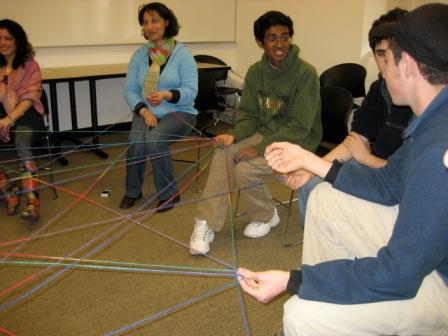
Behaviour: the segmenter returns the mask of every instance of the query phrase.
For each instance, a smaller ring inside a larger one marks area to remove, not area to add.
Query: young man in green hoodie
[[[316,149],[321,140],[322,132],[320,114],[319,80],[315,68],[299,57],[299,47],[291,42],[294,31],[292,19],[280,12],[270,10],[254,22],[254,33],[257,45],[264,50],[262,59],[250,67],[246,75],[245,86],[239,107],[235,127],[231,134],[218,135],[214,140],[222,147],[217,149],[211,165],[208,179],[198,206],[199,215],[195,220],[195,226],[190,243],[190,254],[203,254],[207,253],[214,238],[214,231],[220,231],[225,223],[228,207],[227,193],[233,190],[233,182],[236,181],[241,193],[241,198],[245,200],[251,221],[244,230],[244,236],[251,238],[259,238],[269,233],[270,229],[278,224],[280,220],[269,190],[263,179],[272,176],[272,171],[263,156],[266,147],[275,141],[287,141],[301,146],[311,151]]]

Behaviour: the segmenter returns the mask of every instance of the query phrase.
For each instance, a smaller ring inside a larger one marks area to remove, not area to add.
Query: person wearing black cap
[[[400,18],[409,11],[396,8],[383,15],[373,22],[368,38],[379,72],[379,78],[373,82],[367,95],[358,109],[354,111],[353,121],[351,125],[351,131],[344,141],[323,157],[330,162],[336,159],[347,164],[362,164],[374,168],[379,168],[385,165],[389,156],[397,150],[402,144],[402,132],[408,125],[413,114],[411,109],[407,106],[397,106],[393,104],[382,75],[385,64],[385,51],[388,45],[388,40],[391,36],[393,27]],[[310,193],[318,183],[323,180],[315,176],[309,171],[300,171],[300,173],[287,176],[285,182],[293,190],[298,189],[298,205],[302,226],[305,220],[306,206]]]
[[[386,51],[386,67],[383,73],[393,103],[397,105],[409,105],[416,116],[405,130],[403,146],[390,157],[384,168],[376,169],[365,166],[345,165],[337,161],[331,163],[296,145],[285,143],[274,143],[267,147],[265,154],[268,164],[275,170],[283,174],[306,168],[329,182],[318,185],[310,196],[307,212],[301,270],[253,272],[245,269],[238,269],[240,284],[244,290],[264,303],[285,290],[295,293],[284,306],[284,330],[286,335],[448,335],[448,172],[443,163],[448,140],[448,4],[428,4],[414,10],[404,16],[393,29],[393,36]]]

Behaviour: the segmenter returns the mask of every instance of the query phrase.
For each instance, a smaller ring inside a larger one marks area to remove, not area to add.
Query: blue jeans
[[[138,115],[134,114],[132,123],[131,132],[129,139],[130,146],[127,151],[126,186],[126,196],[136,198],[139,196],[143,183],[146,166],[146,158],[148,157],[151,163],[154,182],[157,192],[157,198],[160,200],[165,200],[169,198],[177,192],[177,184],[174,178],[174,172],[169,145],[171,140],[178,140],[182,137],[190,133],[195,122],[195,115],[182,112],[170,112],[158,120],[158,124],[153,128],[148,128],[143,119]]]
[[[311,192],[317,184],[318,184],[324,181],[319,177],[315,176],[316,177],[311,178],[307,183],[298,190],[297,195],[298,206],[299,212],[299,216],[301,220],[301,223],[302,229],[304,228],[305,220],[306,207],[309,196]]]
[[[301,219],[302,230],[304,227],[305,221],[306,207],[309,196],[311,192],[317,184],[318,184],[324,181],[320,178],[315,176],[316,177],[314,177],[308,181],[308,183],[301,187],[298,191],[297,197],[298,199],[299,216]],[[354,159],[350,160],[343,164],[346,165],[363,165]]]

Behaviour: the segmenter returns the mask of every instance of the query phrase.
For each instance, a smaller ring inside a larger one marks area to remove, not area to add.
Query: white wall
[[[52,0],[1,0],[1,10],[2,16],[21,22],[35,46],[44,47],[70,46],[139,44],[141,40],[141,30],[138,24],[137,15],[139,8],[142,4],[142,0],[80,0],[72,1],[62,0],[58,1]],[[236,0],[187,0],[164,0],[165,4],[175,12],[178,20],[183,28],[179,33],[179,39],[188,42],[226,42],[235,40],[235,11]],[[203,29],[203,27],[213,27],[213,29]],[[219,13],[219,15],[209,15],[212,13]],[[226,25],[229,21],[233,24]]]
[[[368,70],[367,85],[377,77],[377,69],[367,43],[367,34],[373,20],[395,6],[410,9],[431,1],[425,0],[261,0],[236,0],[236,42],[218,43],[187,43],[194,54],[204,53],[218,56],[231,66],[234,71],[244,76],[249,66],[258,60],[262,52],[254,42],[253,29],[253,21],[268,10],[281,10],[293,19],[295,26],[295,35],[293,41],[300,46],[302,57],[314,65],[319,73],[332,65],[344,62],[362,63]],[[37,48],[36,58],[42,67],[94,64],[127,63],[138,44],[137,45],[105,46]],[[103,80],[101,91],[103,96],[98,97],[99,105],[107,99],[107,107],[99,106],[100,121],[107,118],[108,123],[118,119],[129,111],[123,100],[121,91],[122,79]],[[79,83],[79,113],[81,117],[80,127],[86,127],[90,123],[88,107],[87,83]],[[59,105],[62,129],[71,128],[68,107],[68,94],[62,86],[59,94],[61,102]],[[190,15],[195,15],[193,7]],[[213,27],[204,27],[204,29],[213,29]],[[448,3],[448,0],[443,0],[441,2]],[[117,80],[119,83],[109,83]],[[211,15],[220,15],[213,12]]]
[[[236,70],[244,74],[250,65],[259,59],[261,51],[254,42],[253,29],[253,21],[268,10],[279,10],[290,16],[294,23],[295,36],[292,41],[300,46],[302,57],[314,65],[319,73],[334,64],[344,62],[359,62],[362,36],[362,25],[364,5],[364,0],[304,0],[300,1],[280,0],[275,1],[269,0],[243,0],[237,2],[237,46],[236,50],[237,60]]]

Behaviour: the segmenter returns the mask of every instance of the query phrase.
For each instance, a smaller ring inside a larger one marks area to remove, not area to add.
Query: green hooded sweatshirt
[[[284,141],[297,144],[310,151],[314,151],[321,141],[322,133],[320,105],[320,95],[319,80],[315,68],[299,57],[299,46],[292,44],[286,58],[276,70],[269,65],[267,55],[263,54],[262,59],[250,67],[245,78],[245,85],[238,109],[235,128],[232,133],[237,142],[258,132],[263,136],[262,142],[256,146],[258,153],[263,156],[266,147],[273,142]]]

